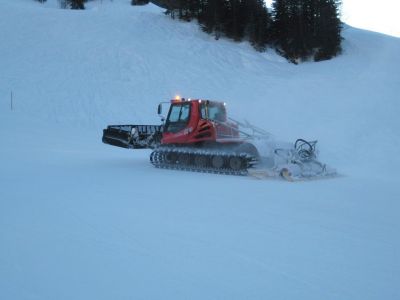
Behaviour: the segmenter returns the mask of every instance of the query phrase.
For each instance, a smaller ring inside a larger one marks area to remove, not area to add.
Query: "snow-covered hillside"
[[[196,24],[172,21],[157,6],[131,7],[130,0],[90,1],[84,11],[60,10],[55,0],[42,4],[29,0],[0,0],[0,299],[345,299],[399,299],[397,284],[400,278],[399,199],[400,101],[400,39],[347,27],[343,31],[344,54],[330,61],[292,65],[271,51],[257,53],[246,43],[237,44],[227,40],[216,40],[200,31]],[[148,161],[149,151],[130,151],[101,144],[101,129],[112,123],[158,123],[156,105],[176,95],[225,100],[232,116],[246,119],[285,140],[298,138],[319,139],[320,159],[338,169],[342,176],[335,179],[291,184],[283,181],[161,170],[153,168]],[[13,94],[13,111],[9,105]]]

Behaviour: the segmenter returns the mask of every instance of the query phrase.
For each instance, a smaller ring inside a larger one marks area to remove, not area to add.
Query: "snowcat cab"
[[[212,142],[223,142],[223,139],[235,139],[239,138],[238,128],[236,124],[228,121],[226,112],[225,103],[207,100],[186,100],[183,98],[178,100],[172,100],[163,130],[163,136],[161,140],[161,144],[178,144],[185,145],[197,143]]]

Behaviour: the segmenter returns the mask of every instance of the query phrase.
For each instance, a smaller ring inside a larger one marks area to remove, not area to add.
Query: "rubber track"
[[[237,153],[214,149],[197,149],[186,147],[173,147],[175,148],[161,146],[153,151],[150,156],[150,160],[153,165],[158,168],[170,169],[197,172],[231,175],[239,175],[244,176],[248,175],[248,168],[251,168],[257,162],[256,158],[247,153]],[[238,170],[232,169],[228,167],[222,168],[215,168],[211,166],[200,167],[193,164],[182,164],[177,161],[175,162],[166,162],[166,154],[176,154],[174,155],[186,154],[191,155],[193,161],[193,156],[199,155],[200,156],[206,156],[209,162],[214,155],[223,156],[225,161],[230,157],[235,156],[239,157],[242,161],[245,167]]]

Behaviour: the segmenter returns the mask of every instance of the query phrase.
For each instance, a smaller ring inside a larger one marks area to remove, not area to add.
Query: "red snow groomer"
[[[266,157],[261,157],[255,143],[261,140],[270,139],[270,135],[265,131],[246,122],[241,122],[228,118],[225,103],[214,101],[198,99],[186,99],[177,97],[169,102],[160,103],[158,107],[158,113],[161,117],[163,125],[111,125],[104,129],[102,141],[107,144],[126,148],[139,149],[149,148],[153,150],[150,156],[151,163],[156,167],[228,174],[245,175],[257,165],[263,165],[268,175],[280,175],[292,179],[293,170],[297,171],[300,167],[303,173],[304,166],[312,164],[318,166],[321,174],[326,172],[326,167],[315,160],[315,142],[309,142],[300,139],[296,141],[295,147],[272,149]],[[166,118],[162,116],[162,106],[166,103],[170,104],[169,110]]]

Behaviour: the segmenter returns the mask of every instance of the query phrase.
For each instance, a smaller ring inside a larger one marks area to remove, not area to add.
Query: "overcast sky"
[[[342,0],[341,17],[342,21],[354,27],[356,27],[400,37],[400,18],[398,17],[400,12],[400,0]],[[265,0],[267,6],[271,6],[272,0]]]

